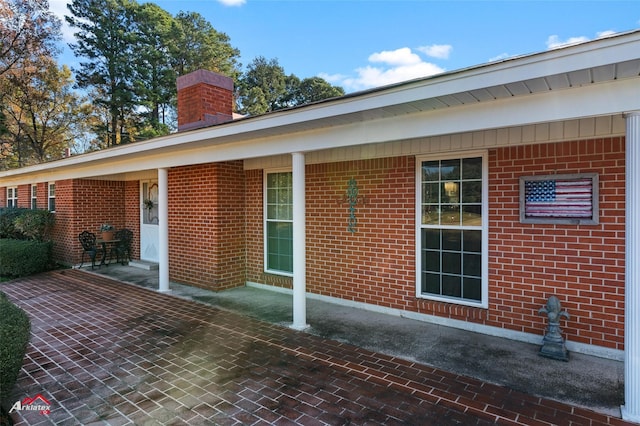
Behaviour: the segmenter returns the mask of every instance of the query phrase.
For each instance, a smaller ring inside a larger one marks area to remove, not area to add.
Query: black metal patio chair
[[[95,234],[85,230],[79,234],[78,238],[82,246],[83,250],[81,261],[79,268],[81,268],[84,262],[85,253],[91,259],[92,265],[93,270],[95,266],[95,261],[98,254],[100,254],[104,257],[105,255],[104,250],[100,247],[96,245],[96,236]]]
[[[127,261],[132,261],[131,252],[131,248],[133,237],[133,232],[130,230],[125,228],[117,231],[114,238],[118,241],[115,247],[117,262],[119,262],[123,265],[125,265]]]

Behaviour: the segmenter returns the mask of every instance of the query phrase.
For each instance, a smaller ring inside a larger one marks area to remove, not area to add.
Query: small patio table
[[[101,244],[103,251],[103,255],[99,266],[104,265],[108,267],[112,259],[112,253],[116,245],[121,241],[118,239],[112,239],[108,240],[100,239],[96,239],[96,244]],[[107,253],[109,257],[109,262],[106,261]],[[107,252],[107,246],[110,246],[110,250]]]

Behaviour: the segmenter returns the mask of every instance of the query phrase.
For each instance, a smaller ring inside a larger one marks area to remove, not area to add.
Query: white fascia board
[[[616,115],[632,110],[640,110],[640,79],[630,79],[620,81],[534,95],[493,102],[425,112],[325,128],[294,134],[288,134],[218,145],[200,146],[196,148],[148,156],[144,158],[121,163],[125,167],[175,167],[184,165],[262,157],[300,152],[305,152],[368,144],[494,129],[600,116]]]
[[[169,161],[168,167],[194,163],[263,157],[290,153],[296,151],[306,152],[351,146],[470,132],[576,119],[621,114],[626,111],[640,110],[640,79],[629,79],[579,88],[521,97],[487,103],[431,111],[319,129],[315,131],[259,139],[237,143],[176,153]]]

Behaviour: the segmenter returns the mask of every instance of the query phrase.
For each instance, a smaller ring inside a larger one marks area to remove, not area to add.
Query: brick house
[[[293,293],[294,329],[306,328],[305,299],[310,297],[538,344],[548,320],[537,312],[553,294],[571,315],[561,326],[569,350],[625,361],[625,419],[640,421],[640,171],[635,165],[640,165],[640,30],[584,43],[397,84],[260,116],[233,119],[232,81],[204,70],[178,78],[179,133],[16,170],[0,172],[0,203],[13,206],[49,208],[56,211],[55,257],[64,263],[79,264],[81,249],[76,236],[85,229],[96,231],[104,221],[134,230],[134,257],[159,263],[160,291],[169,290],[169,280],[216,290],[251,285]]]

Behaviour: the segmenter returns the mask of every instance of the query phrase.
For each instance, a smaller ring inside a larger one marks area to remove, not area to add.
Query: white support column
[[[302,330],[308,327],[306,320],[306,209],[305,205],[306,201],[305,194],[305,157],[303,153],[292,153],[293,219],[293,323],[290,327],[297,330]]]
[[[624,368],[625,404],[622,408],[622,415],[624,420],[635,422],[640,422],[640,111],[636,111],[625,114],[626,122],[626,245],[625,270],[625,337],[624,341],[625,351]]]
[[[161,167],[158,171],[158,201],[159,251],[159,292],[170,292],[169,283],[169,259],[168,236],[168,170]]]

